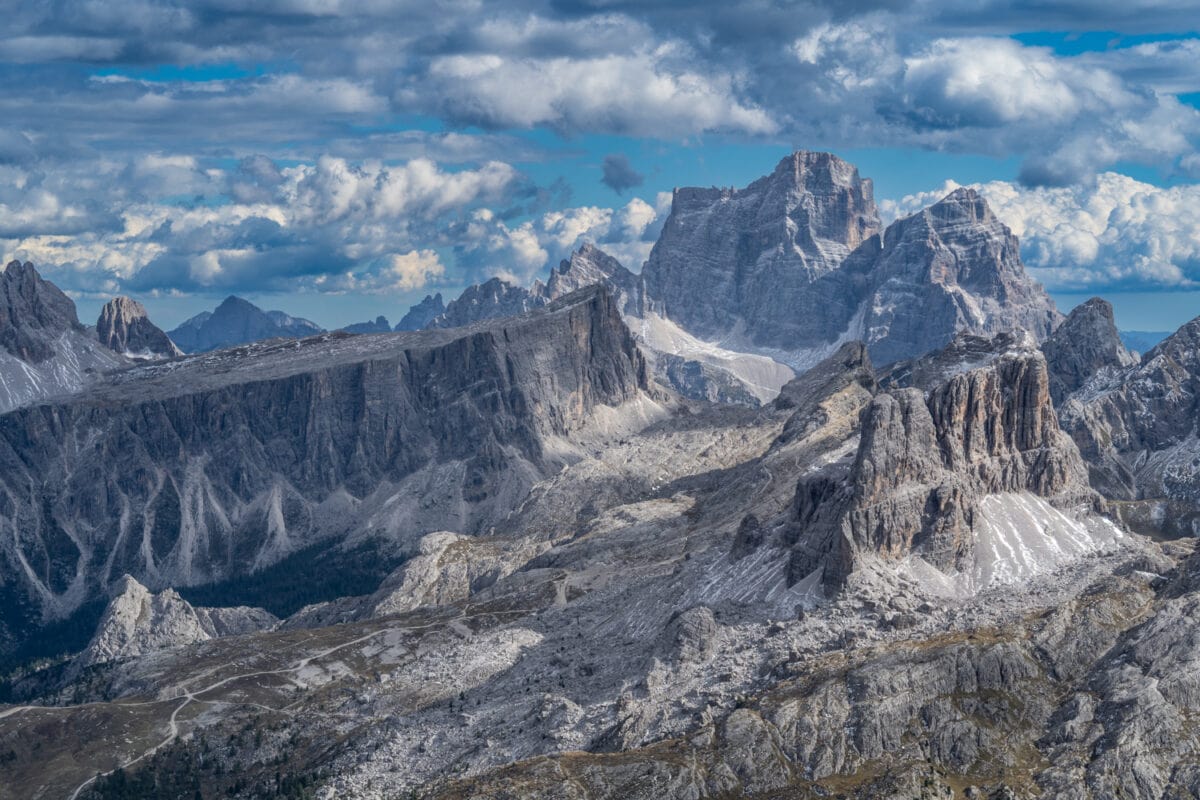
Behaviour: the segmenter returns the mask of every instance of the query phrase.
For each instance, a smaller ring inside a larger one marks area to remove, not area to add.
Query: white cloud
[[[1072,118],[1085,108],[1107,105],[1120,97],[1121,87],[1113,78],[1102,71],[1093,71],[1086,74],[1057,59],[1047,50],[1023,47],[1013,40],[991,38],[938,39],[919,53],[906,59],[902,87],[916,110],[929,112],[932,123],[944,125],[993,126],[1032,122],[1039,125]],[[1108,97],[1107,102],[1097,102],[1100,97]]]
[[[447,270],[432,247],[443,237],[446,224],[490,203],[509,203],[513,192],[524,189],[524,179],[508,163],[488,162],[475,169],[448,171],[423,158],[392,166],[374,162],[358,164],[331,157],[282,169],[264,157],[246,159],[234,171],[210,167],[189,156],[150,154],[127,163],[101,162],[87,170],[50,173],[0,164],[0,252],[32,260],[68,289],[92,292],[124,287],[129,291],[286,290],[408,292],[442,278]],[[200,202],[181,204],[180,196],[199,198]]]
[[[383,276],[390,280],[390,287],[402,291],[409,291],[424,287],[431,279],[444,276],[445,268],[434,250],[415,250],[407,253],[392,255],[387,269],[383,272]]]
[[[733,78],[726,74],[707,75],[692,68],[680,67],[671,63],[678,50],[672,45],[663,45],[651,52],[588,58],[512,58],[492,53],[442,56],[431,61],[427,75],[418,76],[397,96],[401,103],[421,108],[433,100],[437,108],[452,118],[498,128],[547,126],[570,131],[591,131],[662,137],[714,130],[767,135],[779,129],[769,113],[740,99]]]

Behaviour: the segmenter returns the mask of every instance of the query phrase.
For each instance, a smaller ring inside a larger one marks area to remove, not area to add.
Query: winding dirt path
[[[340,650],[356,645],[383,634],[399,631],[408,632],[438,627],[461,625],[464,620],[487,616],[492,617],[507,613],[527,613],[523,611],[491,611],[478,614],[463,613],[449,620],[441,620],[420,625],[385,627],[301,658],[290,666],[271,670],[262,670],[231,675],[195,690],[183,690],[183,694],[161,700],[120,704],[129,706],[158,704],[175,700],[182,701],[173,710],[168,720],[168,736],[138,756],[127,761],[108,771],[96,774],[79,785],[69,796],[69,800],[76,800],[85,789],[99,779],[121,769],[125,769],[144,760],[175,741],[180,735],[178,716],[192,702],[213,702],[198,699],[203,695],[235,681],[249,678],[297,673],[303,670],[313,661],[325,658]],[[92,703],[65,707],[39,706],[19,706],[0,712],[0,719],[28,710],[70,710],[89,705],[104,705]]]

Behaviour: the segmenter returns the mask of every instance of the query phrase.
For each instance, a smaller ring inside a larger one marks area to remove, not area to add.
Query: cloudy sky
[[[978,185],[1021,239],[1026,263],[1064,305],[1097,293],[1114,299],[1123,328],[1166,329],[1200,312],[1200,3],[1154,0],[1033,2],[856,0],[831,2],[576,0],[259,0],[18,0],[0,36],[0,254],[30,260],[75,297],[86,320],[115,292],[137,296],[166,328],[232,293],[333,326],[385,314],[394,322],[427,292],[453,296],[466,284],[498,274],[523,282],[542,274],[583,240],[595,241],[638,270],[669,208],[670,189],[678,185],[745,185],[794,148],[833,150],[875,180],[877,198],[889,217],[909,212],[958,184]]]

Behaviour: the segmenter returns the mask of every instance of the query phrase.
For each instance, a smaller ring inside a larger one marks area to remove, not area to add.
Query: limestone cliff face
[[[102,309],[96,325],[97,336],[101,343],[115,352],[143,358],[167,358],[181,356],[182,352],[163,331],[151,322],[144,306],[131,298],[121,296],[109,301]]]
[[[52,283],[42,278],[32,264],[12,261],[0,275],[0,413],[44,398],[71,394],[87,386],[97,374],[127,364],[124,358],[102,346],[79,323],[74,303]]]
[[[1067,398],[1090,382],[1104,380],[1133,365],[1135,360],[1122,343],[1115,322],[1112,305],[1101,298],[1093,298],[1072,310],[1060,327],[1043,343],[1042,350],[1046,357],[1051,378],[1051,394],[1056,406],[1060,408]]]
[[[861,553],[899,559],[914,553],[943,570],[957,569],[971,553],[982,499],[990,495],[1028,492],[1063,507],[1097,504],[1100,500],[1088,489],[1086,468],[1071,438],[1060,430],[1050,397],[1046,359],[1035,349],[1013,349],[1014,338],[1002,335],[995,340],[987,364],[969,363],[951,375],[924,367],[901,371],[909,385],[894,383],[870,402],[863,415],[857,456],[849,467],[826,471],[801,480],[797,490],[796,513],[801,529],[793,572],[794,579],[824,564],[826,580],[841,581],[854,569]],[[913,374],[933,381],[924,385],[911,385]]]
[[[893,223],[882,236],[882,244],[868,243],[851,257],[844,268],[853,282],[864,282],[868,287],[860,306],[862,338],[866,341],[876,364],[888,364],[934,351],[948,345],[960,331],[989,336],[1005,331],[1026,330],[1042,341],[1054,330],[1061,318],[1044,289],[1026,275],[1020,259],[1017,239],[973,189],[958,189],[929,208]]]
[[[1186,324],[1146,354],[1138,365],[1104,375],[1067,400],[1060,413],[1064,428],[1072,434],[1092,469],[1092,480],[1097,489],[1111,497],[1138,503],[1136,526],[1177,535],[1200,535],[1200,439],[1197,425],[1200,418],[1200,317]]]
[[[80,668],[138,657],[155,651],[206,641],[221,636],[242,634],[271,629],[279,620],[262,609],[243,607],[212,609],[193,607],[172,589],[153,594],[132,577],[126,575],[116,585],[116,594],[109,604],[88,647],[74,659],[74,666]]]
[[[50,340],[66,331],[80,328],[73,302],[55,286],[42,278],[31,263],[15,261],[8,264],[0,278],[0,345],[14,356],[31,363],[44,361],[55,355]]]
[[[671,213],[643,271],[647,295],[655,309],[699,338],[718,338],[740,329],[756,345],[793,349],[810,324],[795,314],[816,281],[837,268],[850,252],[880,229],[870,181],[860,178],[855,167],[831,154],[800,151],[781,160],[772,173],[742,189],[684,188],[675,191]]]
[[[869,185],[851,166],[828,154],[794,153],[770,175],[742,190],[677,189],[670,218],[644,269],[645,307],[702,339],[764,349],[797,368],[806,368],[845,340],[864,340],[875,363],[885,365],[944,348],[960,331],[990,336],[1006,330],[1027,329],[1040,341],[1050,334],[1062,318],[1043,289],[1024,272],[1016,238],[973,189],[958,189],[932,206],[880,230]]]
[[[533,315],[459,330],[363,337],[332,335],[296,342],[264,344],[173,363],[170,370],[152,364],[118,373],[83,397],[0,416],[0,527],[16,532],[0,544],[0,569],[5,583],[22,591],[49,616],[65,613],[101,593],[125,572],[153,588],[207,583],[270,564],[301,547],[375,534],[403,543],[451,524],[462,532],[476,532],[512,508],[534,482],[563,464],[565,439],[589,420],[598,405],[618,406],[648,388],[646,367],[609,294],[595,287],[564,298]]]

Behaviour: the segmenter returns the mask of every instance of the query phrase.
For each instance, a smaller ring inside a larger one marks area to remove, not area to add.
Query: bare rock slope
[[[182,352],[165,333],[151,322],[144,306],[131,298],[121,296],[109,301],[102,309],[96,325],[97,336],[100,342],[115,352],[135,358],[168,358],[180,356]]]
[[[79,322],[73,302],[52,283],[43,279],[32,264],[12,261],[0,276],[0,413],[48,397],[72,394],[85,387],[100,373],[127,364],[123,357],[104,347],[87,333]]]
[[[646,400],[646,367],[609,294],[595,286],[564,298],[530,316],[447,331],[371,336],[327,335],[298,342],[269,343],[128,369],[108,376],[85,395],[0,416],[0,527],[13,532],[0,543],[0,569],[5,589],[51,620],[106,592],[126,572],[153,589],[204,584],[264,568],[301,549],[381,539],[396,553],[406,552],[422,534],[452,526],[465,533],[479,532],[511,509],[535,482],[578,455],[570,441],[607,407]]]

